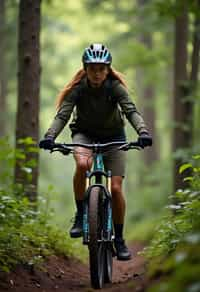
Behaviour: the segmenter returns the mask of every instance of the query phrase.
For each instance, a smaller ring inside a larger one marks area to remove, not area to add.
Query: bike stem
[[[93,171],[103,170],[103,157],[101,153],[97,153],[96,155],[95,153],[94,164]],[[102,182],[102,176],[99,174],[97,174],[96,177],[96,183],[101,184]]]

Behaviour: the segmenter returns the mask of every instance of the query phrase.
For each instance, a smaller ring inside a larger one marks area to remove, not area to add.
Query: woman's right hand
[[[53,148],[54,144],[54,138],[51,136],[47,136],[47,137],[41,140],[40,139],[39,146],[39,147],[47,150],[51,150]]]

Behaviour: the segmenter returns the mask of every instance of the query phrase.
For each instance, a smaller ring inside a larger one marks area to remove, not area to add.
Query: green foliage
[[[0,196],[1,216],[0,241],[0,270],[8,271],[15,265],[21,263],[30,264],[28,265],[36,264],[42,260],[46,256],[53,254],[58,254],[71,255],[76,253],[78,249],[74,247],[65,232],[49,223],[49,217],[54,215],[47,210],[48,214],[48,219],[46,214],[41,211],[34,211],[29,201],[25,198],[21,200],[15,198],[8,194],[5,196],[1,191]]]
[[[178,190],[174,196],[170,198],[174,203],[167,206],[169,212],[163,219],[157,230],[150,246],[145,251],[146,256],[150,259],[150,275],[153,276],[158,273],[169,276],[162,279],[160,283],[149,290],[152,291],[170,291],[183,291],[187,287],[188,291],[191,291],[200,285],[199,281],[200,265],[200,200],[200,155],[195,155],[193,158],[192,163],[187,163],[181,166],[179,172],[182,173],[191,168],[191,176],[185,178],[190,184],[189,188]],[[199,291],[198,289],[193,291]]]
[[[60,254],[69,255],[74,253],[79,254],[81,253],[80,244],[76,245],[70,240],[64,231],[54,225],[50,224],[50,220],[53,220],[54,213],[50,205],[51,187],[48,191],[48,195],[44,196],[38,198],[38,202],[33,204],[26,197],[21,189],[20,196],[16,196],[16,187],[12,182],[12,172],[9,168],[13,166],[14,160],[15,152],[9,144],[7,138],[6,140],[2,139],[0,142],[0,158],[4,159],[4,166],[7,172],[2,171],[0,175],[0,223],[0,270],[7,272],[17,264],[21,263],[31,265],[36,264],[42,260],[46,256],[53,254]]]
[[[38,167],[37,159],[39,150],[36,141],[34,141],[32,137],[27,137],[22,139],[22,138],[17,141],[17,148],[15,151],[15,155],[16,163],[20,169],[23,173],[23,184],[26,185],[30,185],[31,187],[33,169]]]
[[[188,0],[170,0],[166,1],[160,0],[155,0],[155,2],[154,4],[157,11],[161,17],[168,17],[166,18],[176,17],[182,14],[184,7],[187,7],[188,11],[189,11],[197,15],[198,14],[199,16],[199,5],[198,1],[194,0],[186,1]]]
[[[14,166],[15,159],[13,158],[15,157],[14,155],[15,151],[14,150],[10,145],[8,141],[8,138],[3,138],[5,139],[0,139],[0,187],[4,185],[8,185],[10,182],[12,175],[12,170]]]

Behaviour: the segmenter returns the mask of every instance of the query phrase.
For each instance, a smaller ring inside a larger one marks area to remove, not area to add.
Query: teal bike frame
[[[94,159],[94,163],[93,170],[96,171],[98,170],[103,171],[104,169],[103,157],[101,153],[98,153]]]
[[[98,186],[100,187],[102,191],[102,196],[104,201],[104,205],[105,211],[104,209],[105,218],[103,234],[102,241],[111,241],[112,239],[112,206],[111,183],[111,171],[104,172],[103,154],[99,153],[95,153],[94,158],[93,166],[93,170],[91,172],[89,171],[86,172],[86,189],[84,203],[83,226],[83,244],[88,244],[89,242],[89,237],[88,210],[88,203],[90,194],[93,187]],[[106,179],[106,186],[102,183],[103,179],[104,176]],[[95,176],[95,183],[91,183],[91,178]]]

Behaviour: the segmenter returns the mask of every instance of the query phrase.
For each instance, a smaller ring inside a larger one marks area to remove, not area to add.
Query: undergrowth
[[[54,254],[59,255],[59,254],[67,256],[72,255],[76,255],[80,253],[80,243],[76,244],[71,240],[69,238],[66,232],[55,226],[49,223],[54,215],[53,209],[50,209],[49,198],[52,191],[48,190],[48,196],[38,196],[37,203],[30,202],[23,192],[23,188],[13,184],[13,175],[14,161],[16,152],[9,144],[8,139],[1,139],[0,142],[0,223],[0,270],[2,271],[9,272],[15,265],[20,264],[34,265],[39,263],[47,256]],[[30,176],[30,167],[28,170]]]
[[[199,278],[200,272],[200,164],[200,154],[193,157],[192,163],[189,163],[182,165],[179,171],[182,173],[189,169],[191,174],[183,179],[191,184],[188,188],[178,190],[173,197],[170,197],[170,201],[176,203],[172,203],[167,206],[168,212],[165,216],[156,230],[155,235],[149,247],[146,248],[144,253],[149,260],[149,270],[150,278],[154,280],[158,278],[157,284],[155,284],[148,290],[153,292],[160,291],[166,292],[181,291],[195,292],[200,291],[200,282]]]

